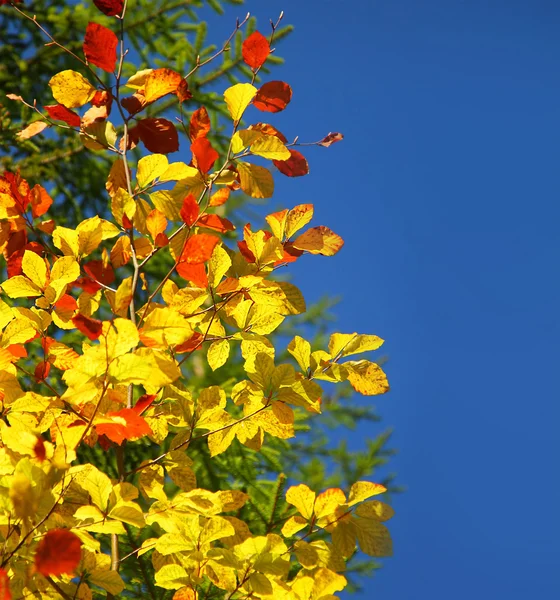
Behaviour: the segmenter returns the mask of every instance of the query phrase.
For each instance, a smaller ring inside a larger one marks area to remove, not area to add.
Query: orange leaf
[[[123,11],[124,0],[93,0],[94,5],[104,14],[108,16],[114,16],[121,15]]]
[[[258,124],[251,125],[248,129],[260,131],[267,135],[272,135],[280,139],[285,145],[288,141],[287,138],[278,130],[270,124],[264,123],[256,123]]]
[[[297,249],[306,251],[312,254],[321,254],[327,256],[332,256],[338,252],[344,243],[343,239],[328,228],[324,226],[317,226],[306,231],[295,239],[292,246]]]
[[[9,587],[9,578],[7,573],[4,569],[0,568],[0,600],[12,600],[12,596]]]
[[[210,130],[211,126],[209,117],[206,109],[203,105],[193,113],[191,117],[189,129],[189,136],[192,142],[198,138],[206,136]]]
[[[110,264],[106,264],[101,260],[94,260],[84,264],[83,263],[83,268],[86,274],[88,275],[93,279],[107,286],[111,284],[115,279],[114,270]]]
[[[281,173],[289,177],[296,177],[305,175],[309,173],[309,169],[307,161],[303,155],[298,150],[289,149],[291,155],[289,159],[283,161],[277,160],[272,161]]]
[[[286,108],[287,104],[290,102],[292,95],[291,87],[286,83],[281,81],[273,81],[264,84],[258,91],[253,101],[254,106],[258,109],[265,112],[279,112]]]
[[[175,71],[166,68],[154,69],[147,77],[144,86],[144,94],[147,102],[152,102],[170,93],[175,93],[183,80],[181,75]]]
[[[43,187],[37,184],[30,190],[31,200],[31,208],[33,219],[43,215],[49,209],[53,202],[53,200],[48,193]]]
[[[203,263],[209,260],[216,245],[220,242],[219,238],[213,235],[203,233],[192,236],[187,240],[180,258],[180,263],[195,264]]]
[[[146,226],[150,234],[154,240],[158,237],[158,235],[164,232],[167,226],[167,220],[165,216],[157,209],[153,209],[146,218]]]
[[[166,154],[179,150],[179,141],[177,132],[174,124],[166,119],[160,118],[146,118],[139,121],[136,127],[139,137],[150,152]],[[132,133],[132,130],[128,133]]]
[[[43,107],[47,112],[52,119],[62,121],[68,125],[72,127],[80,127],[80,118],[78,114],[71,110],[60,104],[56,104]]]
[[[90,22],[87,26],[83,47],[83,51],[87,61],[107,72],[113,72],[115,68],[117,56],[116,51],[118,43],[118,39],[114,32],[107,28],[99,24]]]
[[[335,133],[331,132],[320,141],[319,140],[318,145],[320,145],[324,147],[328,147],[334,143],[335,143],[342,140],[344,136],[340,133]]]
[[[37,364],[34,370],[34,375],[37,382],[43,381],[47,378],[50,371],[50,367],[51,367],[50,363],[46,362],[42,362]]]
[[[137,401],[133,409],[137,414],[141,415],[153,402],[157,397],[154,393],[153,395],[143,394]]]
[[[204,338],[203,333],[195,332],[189,340],[180,345],[175,347],[174,351],[176,354],[179,353],[192,352],[200,348],[201,348]]]
[[[201,173],[205,174],[209,172],[212,167],[219,156],[218,152],[213,147],[206,137],[198,137],[191,145],[191,152],[192,152],[195,164]]]
[[[72,574],[80,562],[81,558],[81,541],[79,537],[67,529],[53,529],[48,531],[38,545],[35,555],[35,565],[38,572],[45,576],[58,576],[64,574]]]
[[[199,215],[199,206],[194,195],[189,193],[183,200],[183,205],[180,211],[180,215],[182,219],[187,225],[192,226],[196,221]]]
[[[270,53],[270,46],[268,41],[260,32],[255,31],[243,42],[242,49],[242,54],[244,62],[254,70],[258,69],[263,65]]]
[[[98,339],[102,332],[102,322],[98,320],[87,317],[81,314],[78,314],[71,319],[76,328],[89,338],[91,341]]]
[[[131,96],[121,99],[121,105],[128,111],[130,115],[134,115],[141,111],[147,104],[144,95],[138,92],[136,92]]]
[[[183,587],[176,591],[171,600],[198,600],[198,595],[196,591],[189,587]]]
[[[138,439],[153,432],[144,418],[140,416],[132,409],[125,408],[118,411],[108,413],[106,416],[111,419],[114,423],[100,423],[94,426],[99,435],[105,435],[112,441],[120,445],[125,440]]]
[[[48,127],[48,123],[44,121],[36,121],[30,124],[17,134],[18,139],[29,139],[40,133]]]
[[[219,216],[215,214],[206,214],[198,219],[198,225],[210,229],[223,233],[227,231],[233,231],[235,228],[233,224],[227,219]]]
[[[197,287],[204,288],[208,287],[208,281],[204,263],[192,264],[182,262],[177,265],[176,269],[178,274],[186,280],[194,283]]]
[[[227,188],[220,189],[210,197],[209,206],[213,207],[223,205],[228,199],[230,194],[230,190],[231,189]]]

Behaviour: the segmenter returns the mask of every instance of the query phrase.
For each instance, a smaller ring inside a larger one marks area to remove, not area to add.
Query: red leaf
[[[81,541],[79,537],[67,529],[53,529],[48,531],[38,545],[35,555],[35,565],[38,572],[45,576],[58,576],[64,574],[72,574],[80,562],[81,558]]]
[[[273,135],[279,139],[285,144],[288,142],[287,138],[278,130],[270,124],[264,123],[256,123],[258,124],[251,125],[248,129],[260,131],[268,135]]]
[[[141,111],[147,104],[143,95],[137,92],[131,96],[121,99],[121,105],[128,111],[130,115],[134,115]]]
[[[108,16],[114,16],[121,15],[123,11],[124,0],[93,0],[94,5],[104,14]]]
[[[98,339],[102,332],[102,322],[98,320],[90,318],[80,314],[78,314],[72,318],[72,321],[78,330],[88,337],[91,341]]]
[[[110,108],[112,103],[113,97],[111,93],[104,90],[97,90],[94,96],[90,102],[93,106],[97,107],[101,107],[103,106],[107,107],[107,114],[111,113],[110,112]]]
[[[237,242],[238,247],[242,256],[244,257],[247,262],[251,264],[256,262],[256,258],[252,251],[248,247],[247,242],[243,240]]]
[[[227,219],[219,216],[215,214],[206,214],[200,217],[197,224],[203,227],[217,231],[223,233],[227,231],[233,231],[235,228],[233,224]]]
[[[212,167],[219,156],[218,152],[213,147],[206,137],[198,137],[191,145],[191,151],[195,160],[195,164],[201,173],[205,174],[209,172]]]
[[[125,440],[138,439],[153,432],[144,418],[140,416],[133,409],[125,408],[118,411],[108,413],[106,416],[112,419],[114,423],[100,423],[94,426],[98,434],[107,436],[110,440],[120,445]]]
[[[28,354],[24,346],[20,344],[12,344],[7,347],[7,349],[14,357],[19,358],[24,358],[28,356]],[[25,340],[27,341],[25,342],[29,341],[31,340]]]
[[[44,461],[46,457],[46,450],[43,438],[39,436],[33,448],[35,456],[40,462]],[[0,594],[0,600],[1,600],[2,596]]]
[[[198,138],[206,136],[210,130],[211,126],[209,117],[206,108],[202,106],[194,112],[191,117],[189,129],[189,136],[192,142]]]
[[[109,263],[105,264],[102,260],[93,260],[83,265],[84,271],[93,279],[107,286],[111,284],[115,279],[115,274],[113,268]]]
[[[137,414],[141,415],[153,402],[156,399],[157,395],[155,394],[152,395],[144,394],[137,401],[133,409]]]
[[[166,154],[179,150],[179,141],[177,132],[174,124],[166,119],[160,118],[146,118],[139,121],[137,127],[139,137],[150,152]]]
[[[37,364],[34,370],[34,375],[37,382],[44,381],[48,377],[50,370],[51,364],[48,362],[42,362]]]
[[[265,112],[279,112],[286,108],[287,104],[290,102],[292,95],[291,87],[286,83],[281,81],[273,81],[264,84],[258,91],[253,101],[254,106],[258,109]]]
[[[309,169],[307,161],[303,155],[298,150],[289,149],[291,155],[289,159],[281,161],[276,159],[272,161],[281,173],[289,177],[296,177],[305,175],[309,173]]]
[[[193,264],[183,263],[179,263],[176,268],[178,274],[186,280],[194,283],[197,287],[204,288],[208,287],[208,281],[204,263]]]
[[[31,210],[33,218],[36,218],[46,213],[52,204],[53,200],[45,189],[41,186],[37,184],[30,190],[31,202]]]
[[[191,98],[192,98],[192,94],[189,90],[187,81],[184,79],[182,79],[174,93],[177,97],[180,102],[183,102]]]
[[[183,200],[183,205],[180,211],[180,215],[182,219],[187,225],[192,226],[196,221],[199,215],[199,206],[194,195],[189,193]]]
[[[114,71],[116,64],[117,56],[116,51],[118,43],[118,39],[114,32],[107,28],[99,24],[90,22],[87,27],[83,47],[84,54],[88,62],[110,73]]]
[[[9,587],[9,578],[7,573],[4,569],[0,568],[0,600],[12,600],[12,596]],[[7,2],[4,0],[0,0],[0,4],[4,4]]]
[[[290,263],[295,262],[303,253],[303,251],[293,247],[292,242],[284,242],[283,247],[284,253],[282,258],[275,262],[275,267],[277,264]]]
[[[68,294],[64,294],[54,305],[56,308],[64,310],[71,311],[77,310],[78,306],[77,301],[73,297]]]
[[[317,144],[326,147],[328,147],[334,143],[335,143],[342,140],[344,136],[340,133],[335,133],[331,132],[320,141]]]
[[[174,351],[177,355],[177,353],[193,352],[201,347],[204,340],[204,336],[199,332],[195,332],[189,340],[180,345],[175,347]]]
[[[80,127],[80,118],[78,114],[71,110],[60,104],[53,105],[44,106],[44,108],[52,119],[62,121],[68,125],[72,127]]]
[[[243,61],[254,70],[258,69],[263,65],[270,53],[270,46],[268,41],[260,32],[255,31],[243,42],[242,51]]]
[[[219,238],[213,235],[202,233],[190,237],[187,241],[182,252],[180,259],[180,263],[195,264],[200,264],[209,260],[216,245],[220,242]]]

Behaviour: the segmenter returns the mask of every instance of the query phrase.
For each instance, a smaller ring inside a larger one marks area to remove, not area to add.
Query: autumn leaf
[[[272,81],[264,84],[257,92],[253,100],[254,106],[258,109],[265,112],[278,112],[284,110],[289,102],[291,101],[292,93],[291,87],[287,83],[280,81]]]
[[[64,122],[68,125],[72,127],[80,127],[80,117],[74,112],[68,109],[62,104],[57,104],[55,105],[48,105],[43,107],[47,112],[51,118],[55,120],[59,120]]]
[[[298,151],[293,149],[289,149],[290,157],[286,160],[272,160],[273,163],[281,173],[289,177],[297,177],[305,175],[309,173],[309,169],[307,161],[303,155]]]
[[[191,142],[194,142],[197,138],[206,137],[210,130],[211,126],[209,116],[206,109],[203,105],[192,114],[189,126],[189,135]]]
[[[330,133],[317,143],[320,145],[324,147],[328,147],[334,143],[335,143],[342,140],[344,136],[340,133]]]
[[[36,121],[26,127],[21,131],[17,133],[17,137],[21,140],[29,139],[37,135],[43,131],[48,127],[48,123],[44,121]]]
[[[259,32],[255,30],[249,37],[245,39],[242,45],[242,56],[246,64],[254,70],[259,69],[264,64],[270,53],[270,46],[268,40]]]
[[[214,149],[209,141],[206,137],[198,137],[191,145],[191,152],[192,152],[195,164],[201,173],[205,174],[209,172],[212,167],[219,156],[218,152]]]
[[[235,227],[232,222],[225,218],[215,214],[211,214],[207,213],[202,216],[198,219],[197,224],[201,227],[211,229],[223,233],[229,231],[233,231]]]
[[[78,314],[72,318],[72,321],[78,330],[82,332],[87,337],[91,340],[95,340],[98,339],[102,332],[102,322],[96,319],[93,319],[80,314]]]
[[[67,108],[74,108],[82,106],[90,101],[95,94],[96,90],[94,86],[78,72],[71,70],[65,70],[52,77],[49,82],[55,100]]]
[[[121,15],[123,11],[124,0],[93,0],[94,5],[104,14],[108,16],[114,16]]]
[[[125,440],[131,440],[138,439],[153,432],[145,419],[132,409],[125,408],[117,411],[107,413],[106,417],[110,422],[98,423],[94,426],[98,434],[107,436],[110,440],[120,445]]]
[[[33,218],[36,218],[46,213],[52,204],[53,200],[45,189],[37,183],[30,191],[31,199],[31,209]]]
[[[186,84],[180,74],[170,69],[164,68],[160,69],[155,69],[148,74],[144,86],[144,94],[146,102],[152,102],[170,93],[179,93],[181,101],[190,97],[184,88]]]
[[[224,97],[229,112],[234,122],[238,122],[241,118],[244,112],[257,93],[257,89],[252,85],[248,83],[239,83],[227,89],[224,93]]]
[[[77,535],[66,529],[53,529],[48,531],[39,543],[35,555],[35,565],[38,572],[45,576],[58,576],[64,574],[73,574],[81,559],[81,540]]]
[[[327,256],[332,256],[338,252],[342,247],[344,243],[341,237],[334,233],[328,228],[324,226],[318,226],[308,230],[296,238],[293,243],[294,248],[307,251],[312,254],[321,254]]]
[[[118,43],[118,39],[114,32],[107,28],[99,24],[90,22],[87,26],[83,47],[83,51],[87,61],[107,72],[113,72],[116,65],[117,56],[116,51]]]
[[[188,194],[183,201],[183,205],[180,211],[181,218],[187,225],[192,226],[196,221],[199,215],[199,206],[193,194]]]
[[[179,150],[179,141],[177,131],[173,123],[163,118],[146,118],[139,121],[136,127],[139,137],[149,151],[156,153],[167,154]]]
[[[12,595],[9,588],[9,578],[7,572],[2,568],[0,568],[0,600],[12,600]],[[0,2],[1,5],[5,2]]]
[[[250,196],[256,198],[268,198],[272,197],[274,190],[274,181],[272,175],[269,170],[261,166],[243,162],[238,162],[237,167],[240,178],[241,189]]]
[[[190,264],[198,264],[203,263],[209,260],[216,245],[220,242],[219,238],[213,235],[202,233],[190,237],[186,243],[180,258],[180,262],[184,262]]]

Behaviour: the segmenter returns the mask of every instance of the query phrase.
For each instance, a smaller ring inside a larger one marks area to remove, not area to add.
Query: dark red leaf
[[[287,104],[290,102],[292,95],[291,87],[286,83],[281,81],[273,81],[264,84],[258,91],[253,101],[254,106],[258,109],[265,112],[279,112],[286,108]]]
[[[80,314],[78,314],[71,319],[76,328],[89,338],[91,341],[98,339],[102,332],[102,321],[95,319],[90,318]]]
[[[84,271],[93,279],[107,286],[109,286],[115,279],[115,274],[113,268],[110,263],[104,264],[103,260],[94,260],[84,264],[83,266]]]
[[[34,453],[36,458],[41,462],[45,461],[46,455],[46,450],[43,438],[39,436],[34,446]],[[2,598],[0,594],[0,600]]]
[[[124,0],[93,0],[94,5],[104,14],[108,16],[114,16],[121,15],[123,11]]]
[[[117,57],[116,51],[118,43],[118,39],[114,32],[107,28],[99,24],[90,22],[87,26],[83,47],[84,54],[88,62],[102,69],[107,72],[113,72],[115,68]]]
[[[289,149],[291,155],[289,159],[283,161],[277,160],[272,161],[281,173],[289,177],[296,177],[305,175],[309,173],[309,169],[307,161],[303,155],[298,150]]]
[[[242,50],[243,61],[254,70],[259,68],[263,65],[270,53],[270,46],[268,41],[260,32],[254,31],[243,43]]]
[[[68,125],[72,127],[80,127],[80,116],[73,111],[60,104],[44,106],[44,108],[52,119],[62,121]]]
[[[50,370],[51,366],[49,362],[42,362],[37,364],[34,370],[34,375],[37,382],[44,381],[48,377]]]
[[[139,137],[150,152],[166,154],[179,150],[179,141],[177,132],[174,124],[166,119],[160,118],[146,118],[139,121],[137,127]]]

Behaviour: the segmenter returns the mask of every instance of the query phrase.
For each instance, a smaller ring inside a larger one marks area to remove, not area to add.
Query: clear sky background
[[[361,0],[346,3],[322,0],[249,0],[245,6],[228,10],[232,18],[249,9],[264,25],[282,9],[297,29],[279,48],[287,63],[276,75],[292,84],[295,96],[285,114],[270,118],[288,135],[314,141],[330,131],[343,131],[346,140],[328,149],[312,148],[306,152],[313,172],[307,178],[281,181],[274,202],[285,206],[312,201],[316,207],[316,223],[330,226],[347,240],[344,249],[334,258],[311,257],[297,265],[295,280],[310,301],[327,294],[342,295],[337,330],[378,334],[385,339],[392,392],[374,400],[386,424],[395,427],[394,445],[401,451],[391,465],[409,491],[395,498],[396,517],[390,522],[396,552],[359,597],[389,600],[428,599],[433,600],[559,598],[560,485],[558,479],[560,248],[559,242],[560,4],[557,0]],[[356,444],[379,431],[363,428],[352,438]],[[230,32],[232,22],[219,18],[222,33]]]

